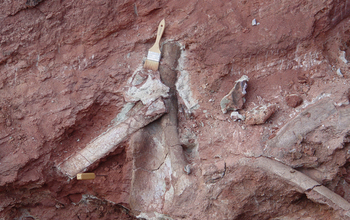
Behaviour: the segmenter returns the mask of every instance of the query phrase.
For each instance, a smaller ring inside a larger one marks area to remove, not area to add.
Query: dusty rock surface
[[[265,123],[277,110],[277,109],[276,105],[272,104],[267,105],[259,106],[258,106],[247,112],[246,115],[245,123],[249,125],[259,125]]]
[[[303,100],[299,95],[295,94],[289,94],[291,95],[287,95],[286,98],[286,104],[289,106],[294,108],[302,104]]]
[[[247,86],[249,79],[246,75],[243,75],[240,79],[235,82],[235,84],[230,92],[225,96],[224,96],[220,102],[221,109],[223,113],[227,113],[228,110],[234,110],[234,111],[242,109],[244,104],[246,100],[245,98]]]
[[[350,219],[350,128],[349,83],[350,37],[350,1],[317,0],[313,1],[300,0],[248,1],[244,0],[196,1],[192,0],[146,1],[21,0],[0,2],[0,219],[248,219]],[[80,181],[70,178],[60,171],[58,166],[91,143],[130,110],[134,103],[152,100],[163,96],[168,113],[141,129],[113,147],[114,151],[96,160],[87,170],[98,175],[94,180]],[[223,114],[220,103],[244,74],[249,78],[244,104],[239,113],[244,115],[258,106],[275,104],[278,110],[262,124],[247,126],[243,120],[233,121],[229,114]],[[166,25],[162,40],[162,57],[158,74],[141,72],[148,49],[154,44],[158,24],[164,17]],[[286,104],[286,97],[290,94],[298,94],[304,101],[293,109]],[[155,88],[152,98],[146,100],[142,94],[150,88]]]

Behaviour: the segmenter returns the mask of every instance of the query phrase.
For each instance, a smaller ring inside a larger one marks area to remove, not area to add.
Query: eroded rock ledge
[[[348,219],[350,190],[349,129],[350,1],[315,0],[235,1],[148,1],[21,0],[0,2],[0,219],[221,219]],[[159,21],[165,18],[167,24],[162,41],[163,49],[159,72],[142,71],[142,62],[153,43]],[[243,76],[249,77],[248,88],[237,97],[246,99],[229,108],[238,110],[232,114],[223,114],[220,102]],[[84,169],[97,175],[94,180],[78,181],[72,177]],[[164,108],[168,108],[166,113],[147,114]]]

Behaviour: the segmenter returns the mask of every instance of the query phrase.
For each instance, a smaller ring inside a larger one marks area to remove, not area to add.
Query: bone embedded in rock
[[[322,125],[322,121],[332,115],[336,113],[336,109],[334,105],[332,100],[326,99],[318,102],[312,106],[307,108],[292,120],[282,127],[274,138],[266,142],[268,146],[283,149],[285,149],[297,143],[300,136],[302,137],[316,128]]]
[[[195,97],[192,91],[191,84],[191,78],[190,74],[187,70],[186,65],[187,59],[187,55],[186,51],[182,50],[180,56],[178,60],[178,66],[176,67],[176,71],[177,69],[179,73],[177,80],[175,84],[176,88],[178,94],[181,98],[185,105],[187,110],[190,112],[200,107],[198,100]]]
[[[292,168],[272,159],[264,157],[261,157],[252,159],[250,158],[245,158],[240,160],[240,164],[258,168],[272,174],[280,177],[282,182],[285,181],[289,184],[296,187],[296,190],[301,193],[305,193],[308,199],[321,204],[325,204],[336,211],[338,211],[341,216],[346,217],[343,219],[349,219],[350,213],[350,203],[346,200],[337,194],[306,175]],[[232,167],[232,164],[228,165]]]
[[[227,111],[232,110],[237,110],[242,109],[245,102],[245,98],[247,86],[247,83],[249,80],[248,76],[244,75],[240,78],[240,79],[236,81],[234,86],[228,94],[222,98],[221,103],[220,101],[220,106],[223,113],[227,113]]]
[[[137,69],[134,73],[132,77],[128,81],[128,83],[125,89],[125,100],[128,102],[136,102],[141,100],[143,104],[147,105],[155,100],[160,97],[164,97],[164,98],[168,96],[169,88],[161,82],[159,72],[141,69]]]
[[[166,112],[166,108],[162,99],[160,98],[155,101],[149,105],[145,106],[138,111],[133,115],[126,119],[122,122],[118,124],[111,127],[91,142],[83,149],[78,152],[59,165],[59,169],[66,175],[72,178],[74,178],[78,173],[83,171],[95,162],[99,160],[104,157],[111,152],[116,149],[117,145],[123,141],[129,136],[134,133],[141,128],[162,116]]]

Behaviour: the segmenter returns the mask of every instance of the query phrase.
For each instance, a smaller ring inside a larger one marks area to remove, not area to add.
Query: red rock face
[[[244,0],[228,1],[174,1],[76,1],[20,0],[22,1],[0,1],[0,219],[111,219],[156,218],[189,219],[347,219],[350,211],[349,170],[349,119],[350,1],[308,1],[304,0],[248,1]],[[167,104],[168,111],[173,113],[156,129],[150,129],[146,139],[138,139],[136,135],[119,144],[115,151],[95,162],[88,171],[100,175],[93,180],[83,181],[71,180],[59,170],[59,164],[81,150],[109,128],[128,107],[125,92],[128,82],[142,66],[148,50],[154,43],[158,24],[164,17],[166,26],[161,42],[178,42],[182,48],[180,52],[164,48],[159,70],[174,73],[169,84],[166,74],[162,79],[164,84],[170,88],[171,98],[177,97],[177,104]],[[246,115],[258,106],[273,105],[278,111],[263,120],[264,124],[235,121],[221,111],[220,101],[244,74],[250,78],[240,114]],[[136,148],[133,140],[149,140],[151,144]],[[303,103],[296,99],[286,100],[287,94],[298,94]],[[167,157],[158,158],[154,152],[165,149]],[[144,169],[143,164],[155,169]],[[135,149],[147,150],[136,153]],[[167,146],[175,140],[174,146]]]

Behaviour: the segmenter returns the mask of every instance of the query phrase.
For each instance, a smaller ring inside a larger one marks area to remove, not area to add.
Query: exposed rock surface
[[[277,109],[276,105],[271,104],[267,104],[269,105],[258,106],[254,108],[246,113],[246,118],[245,123],[249,125],[259,125],[264,123],[275,113]]]
[[[167,110],[161,98],[158,99],[145,106],[139,104],[129,111],[134,112],[122,121],[118,123],[111,125],[108,129],[95,139],[91,142],[84,148],[68,158],[61,164],[59,166],[60,171],[72,178],[76,177],[77,174],[86,170],[97,161],[106,156],[110,153],[114,151],[116,147],[134,133],[140,129],[146,126],[150,123],[161,117]]]
[[[220,103],[221,109],[223,113],[227,113],[228,110],[238,110],[242,109],[244,104],[246,100],[245,98],[247,86],[249,79],[248,77],[244,75],[240,79],[236,81],[233,87],[229,93],[225,96],[222,99]]]
[[[180,55],[180,46],[174,42],[169,42],[163,45],[163,61],[159,71],[163,83],[170,88],[169,94],[169,98],[164,101],[169,112],[155,123],[153,123],[141,130],[131,138],[131,145],[133,148],[133,160],[134,166],[131,196],[131,208],[136,211],[137,216],[149,219],[157,219],[157,213],[174,213],[174,202],[177,208],[186,205],[179,202],[177,197],[188,187],[191,182],[183,170],[186,165],[185,156],[178,135],[178,121],[177,117],[178,109],[178,102],[175,87],[177,76],[175,69],[178,64],[178,59]]]
[[[286,104],[289,106],[294,108],[302,104],[303,100],[299,95],[295,94],[289,94],[291,95],[287,95],[286,98]]]
[[[350,36],[350,1],[317,0],[233,1],[224,0],[198,1],[189,0],[149,1],[20,0],[16,1],[0,1],[0,219],[248,219],[349,219],[350,185],[350,108],[349,104]],[[80,181],[69,178],[58,169],[59,165],[83,149],[131,113],[142,119],[144,115],[133,112],[135,102],[150,104],[160,96],[164,99],[168,113],[131,135],[143,125],[128,131],[122,142],[108,142],[112,150],[104,152],[87,170],[97,175],[94,180]],[[238,103],[241,115],[247,115],[245,122],[222,112],[221,101],[244,75],[249,78],[244,105]],[[158,25],[164,17],[167,24],[161,43],[162,55],[158,73],[143,71],[142,66],[148,50],[153,44]],[[266,113],[259,126],[246,126],[249,110],[273,102],[279,109],[267,120]],[[304,100],[296,99],[286,101],[287,94],[297,94]]]

